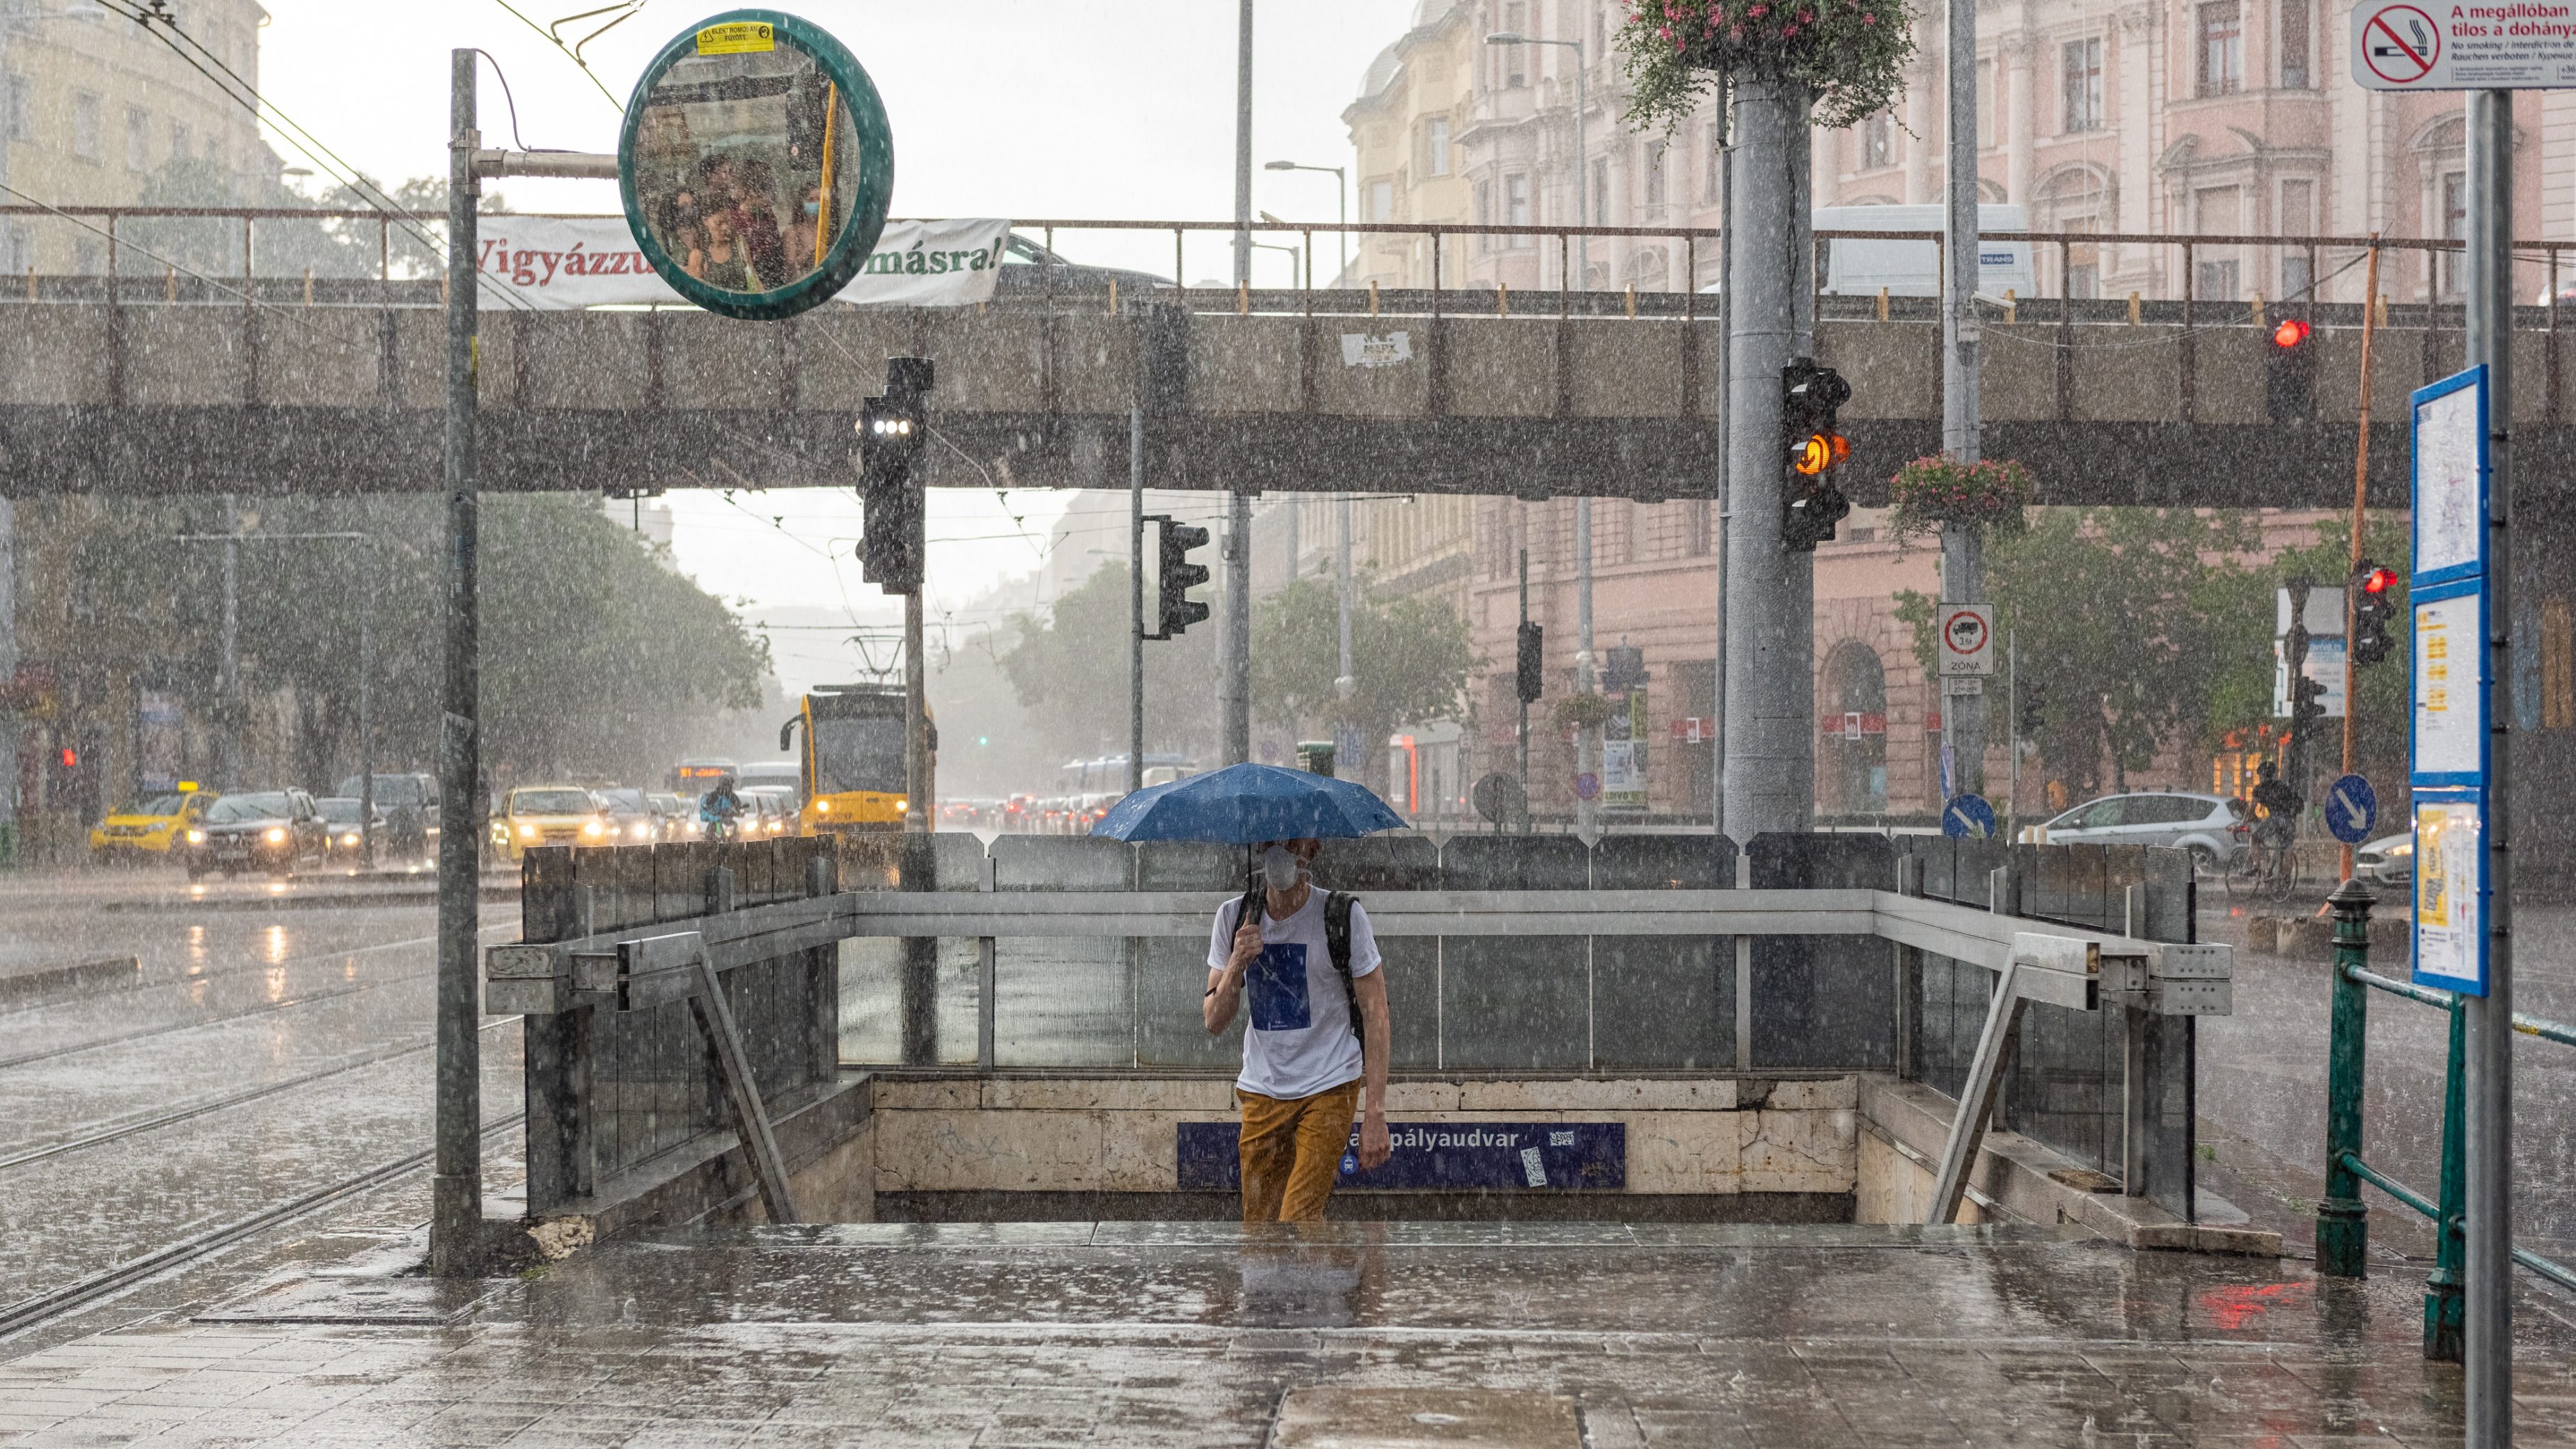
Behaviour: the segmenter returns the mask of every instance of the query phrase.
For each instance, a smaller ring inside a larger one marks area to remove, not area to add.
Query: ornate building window
[[[2062,133],[2071,134],[2099,130],[2105,126],[2104,104],[2103,43],[2098,37],[2066,43],[2062,49],[2063,104]]]
[[[2240,0],[2219,0],[2199,6],[2199,95],[2206,96],[2234,93],[2242,90],[2243,44],[2242,10]]]

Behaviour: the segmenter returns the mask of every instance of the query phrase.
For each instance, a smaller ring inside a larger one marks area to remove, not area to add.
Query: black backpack
[[[1325,921],[1328,953],[1344,987],[1350,1027],[1355,1036],[1365,1040],[1355,983],[1350,963],[1351,947],[1350,920],[1356,896],[1338,891],[1328,891],[1325,902]],[[1246,920],[1257,925],[1263,919],[1266,896],[1264,889],[1257,883],[1247,890],[1238,911],[1238,929]]]

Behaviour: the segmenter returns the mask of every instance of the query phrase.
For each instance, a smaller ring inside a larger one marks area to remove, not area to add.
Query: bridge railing
[[[1209,1035],[1200,1014],[1213,909],[1244,877],[1239,850],[1073,838],[940,836],[805,842],[532,851],[527,869],[527,943],[492,952],[492,1010],[526,1012],[531,1209],[622,1193],[729,1146],[724,1065],[691,973],[700,955],[727,1000],[767,1110],[790,1115],[821,1095],[833,1067],[1179,1073],[1232,1071],[1241,1029]],[[1537,1075],[1891,1072],[1957,1095],[2015,940],[2033,931],[2096,943],[2104,961],[2147,960],[2145,941],[2189,938],[2188,858],[2072,845],[1900,859],[1884,836],[1761,836],[1745,854],[1716,836],[1468,837],[1331,842],[1315,867],[1319,883],[1361,895],[1386,962],[1396,1072]],[[2065,979],[2033,994],[1997,1118],[2190,1219],[2190,1033],[2167,1012],[2225,1008],[2224,994],[2138,978]],[[2019,905],[2054,908],[2037,923]]]
[[[1122,274],[1130,286],[1180,294],[1194,309],[1257,312],[1505,313],[1686,318],[1715,313],[1714,272],[1723,234],[1721,227],[1516,225],[1433,222],[1250,222],[1043,218],[1015,222],[1015,230],[1044,240],[1033,287],[1013,290],[1007,301],[1074,306],[1116,294],[1115,268],[1074,264],[1054,250],[1060,235],[1170,236],[1171,281],[1156,262]],[[19,264],[0,300],[98,300],[113,283],[119,300],[276,303],[432,305],[445,241],[444,214],[387,209],[19,205],[0,206],[0,224],[18,256],[69,258],[70,266]],[[2382,256],[2380,296],[2397,305],[2434,311],[2390,318],[2401,326],[2458,306],[2463,239],[2162,232],[1996,231],[1983,240],[2029,245],[2034,271],[2032,293],[2000,302],[2006,314],[2028,309],[2032,320],[2177,322],[2189,328],[2263,324],[2262,306],[2300,308],[2327,294],[2359,299],[2361,260],[2375,248]],[[1928,317],[1929,298],[1889,297],[1868,286],[1834,296],[1827,251],[1835,241],[1942,243],[1940,231],[1828,229],[1815,230],[1817,304],[1826,312]],[[1262,249],[1290,253],[1287,286],[1188,287],[1191,243],[1222,249],[1241,231]],[[2533,298],[2531,325],[2555,326],[2561,287],[2576,290],[2576,241],[2539,239],[2515,243],[2518,294]],[[1401,248],[1413,286],[1339,285],[1329,269],[1317,283],[1317,239]],[[1573,249],[1587,239],[1663,253],[1638,279],[1597,288],[1578,278]],[[2142,256],[2152,285],[2124,297],[2104,291],[2106,277],[2134,274]],[[1533,286],[1499,284],[1505,263],[1538,258]],[[528,216],[619,219],[610,213],[524,213]]]

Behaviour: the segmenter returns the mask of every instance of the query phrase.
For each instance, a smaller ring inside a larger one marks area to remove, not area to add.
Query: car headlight
[[[828,814],[831,807],[827,798],[815,801],[815,809],[818,814]]]
[[[287,831],[281,827],[269,827],[264,834],[265,841],[271,844],[284,844],[287,838]]]
[[[900,798],[895,803],[895,808],[899,814],[908,813],[908,801]]]
[[[650,828],[647,824],[640,823],[632,827],[631,833],[635,839],[647,839],[651,833]]]
[[[584,835],[592,837],[599,837],[603,832],[603,827],[600,821],[593,820],[586,823],[584,827]]]
[[[2383,853],[2391,859],[2402,858],[2410,858],[2414,853],[2414,844],[2409,841],[2391,847]]]
[[[532,839],[536,837],[537,831],[533,825],[522,824],[518,828],[518,833],[522,839]]]
[[[186,838],[189,844],[203,844],[206,839],[205,831],[198,829],[191,829],[186,832]]]
[[[343,845],[355,846],[360,843],[361,837],[359,833],[353,831],[343,835]]]

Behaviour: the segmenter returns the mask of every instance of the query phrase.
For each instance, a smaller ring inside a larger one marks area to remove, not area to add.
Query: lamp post
[[[1348,183],[1345,168],[1337,166],[1321,166],[1304,164],[1286,160],[1275,160],[1265,164],[1264,170],[1328,172],[1337,178],[1337,202],[1339,223],[1343,229],[1339,234],[1340,244],[1340,271],[1335,278],[1338,283],[1348,271]]]
[[[1574,161],[1577,225],[1586,228],[1592,223],[1588,215],[1588,158],[1585,115],[1588,105],[1584,48],[1579,40],[1542,39],[1507,31],[1489,34],[1485,41],[1490,45],[1552,45],[1570,48],[1575,52]],[[1579,234],[1576,238],[1576,279],[1588,283],[1588,238]]]

